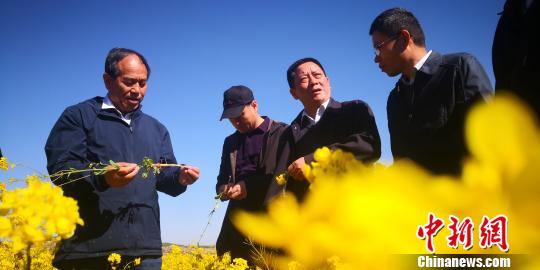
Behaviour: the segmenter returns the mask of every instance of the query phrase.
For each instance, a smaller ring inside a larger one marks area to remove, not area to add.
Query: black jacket
[[[121,188],[109,188],[102,175],[98,176],[93,175],[61,186],[65,194],[77,200],[81,217],[84,221],[85,226],[78,226],[73,237],[62,242],[56,254],[55,263],[71,259],[81,259],[107,256],[113,252],[129,256],[162,256],[162,245],[160,231],[160,216],[157,190],[176,197],[187,189],[179,183],[179,169],[166,168],[156,176],[149,174],[148,179],[142,179],[140,174],[126,186]],[[157,162],[176,163],[167,129],[155,119],[145,114],[139,109],[133,113],[130,125],[122,121],[115,111],[101,109],[103,98],[97,97],[67,108],[62,114],[49,135],[45,148],[47,159],[47,167],[50,174],[70,168],[85,169],[91,162],[108,164],[109,160],[138,163],[146,156]],[[82,175],[74,175],[58,180],[55,184],[65,183]]]
[[[482,100],[492,93],[492,87],[483,68],[473,56],[464,53],[444,55],[433,52],[416,74],[412,85],[408,85],[399,80],[389,96],[387,105],[388,123],[390,133],[392,153],[395,159],[406,158],[414,161],[435,173],[448,174],[460,174],[461,160],[468,154],[464,138],[464,125],[466,113],[475,101]]]
[[[313,154],[316,149],[326,146],[333,150],[340,149],[351,153],[355,155],[357,159],[366,162],[374,162],[379,159],[381,152],[381,143],[374,116],[368,104],[362,101],[358,100],[349,101],[341,103],[331,99],[321,119],[301,137],[301,121],[302,113],[299,114],[285,131],[280,141],[279,152],[279,158],[276,170],[276,175],[286,171],[288,166],[294,161],[300,157],[304,157],[307,164],[313,161]],[[309,187],[308,181],[295,181],[291,180],[286,185],[286,189],[292,192],[302,201]],[[272,181],[267,197],[267,201],[282,191],[283,187],[279,186],[276,181]]]
[[[260,156],[260,160],[257,172],[250,176],[245,181],[247,192],[247,197],[242,200],[230,200],[225,215],[220,233],[216,245],[216,249],[219,256],[228,251],[231,252],[232,258],[241,257],[250,261],[250,253],[251,247],[245,243],[247,240],[233,225],[230,219],[232,214],[239,209],[249,211],[259,211],[263,209],[263,202],[270,182],[274,175],[277,157],[276,155],[278,142],[283,131],[287,125],[283,123],[270,120],[268,132],[264,136],[264,140]],[[236,182],[235,172],[236,168],[236,158],[237,150],[241,142],[239,137],[239,133],[235,132],[224,140],[219,174],[217,178],[216,193],[221,185],[227,184],[229,181]]]
[[[530,105],[535,110],[537,117],[540,117],[540,89],[538,82],[540,75],[540,53],[539,46],[537,41],[540,35],[540,5],[539,1],[533,1],[529,8],[525,9],[524,0],[507,0],[497,26],[493,44],[492,53],[493,70],[495,76],[497,93],[504,91],[509,91],[515,94]]]

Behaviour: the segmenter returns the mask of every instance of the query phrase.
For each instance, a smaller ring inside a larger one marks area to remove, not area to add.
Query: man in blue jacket
[[[462,160],[468,153],[464,138],[464,125],[466,114],[472,105],[478,101],[483,102],[492,92],[492,86],[481,64],[471,54],[461,53],[443,55],[426,49],[424,33],[418,21],[410,11],[399,8],[393,8],[383,12],[374,20],[369,31],[375,50],[375,61],[383,72],[392,77],[402,74],[388,98],[387,111],[392,153],[395,159],[408,158],[436,174],[460,174]]]
[[[147,81],[150,74],[150,68],[143,56],[132,50],[121,48],[114,48],[108,53],[103,77],[108,93],[105,97],[96,97],[67,108],[62,114],[51,131],[45,147],[50,175],[69,168],[82,169],[87,168],[92,163],[108,163],[110,159],[118,163],[119,168],[110,170],[103,175],[83,174],[70,175],[53,181],[63,189],[66,195],[74,198],[78,201],[81,216],[86,224],[77,228],[73,237],[61,243],[54,260],[54,266],[60,269],[108,269],[107,256],[113,252],[121,254],[124,264],[139,257],[143,259],[139,269],[161,269],[162,244],[161,242],[158,197],[157,190],[176,197],[186,190],[186,186],[195,182],[199,176],[199,168],[188,166],[181,168],[163,168],[157,176],[150,173],[146,180],[141,177],[139,164],[147,156],[157,163],[176,163],[168,131],[160,122],[141,111],[141,104],[147,89]]]

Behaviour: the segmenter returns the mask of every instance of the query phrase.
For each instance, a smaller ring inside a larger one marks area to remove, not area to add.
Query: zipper
[[[130,135],[130,145],[134,145],[134,139],[133,128],[134,120],[136,119],[131,119],[131,121],[129,125]],[[128,151],[131,153],[130,160],[132,160],[136,163],[138,162],[135,160],[134,159],[134,151]]]

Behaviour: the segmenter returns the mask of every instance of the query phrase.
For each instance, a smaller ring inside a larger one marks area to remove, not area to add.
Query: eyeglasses
[[[398,33],[393,35],[387,39],[374,46],[374,52],[376,56],[379,56],[381,52],[380,49],[389,42],[398,38],[399,38],[400,34],[401,33]]]

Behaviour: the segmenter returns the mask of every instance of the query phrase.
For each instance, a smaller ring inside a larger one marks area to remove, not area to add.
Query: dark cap
[[[311,57],[306,57],[308,58],[303,58],[296,61],[292,64],[291,64],[287,70],[287,80],[290,88],[292,89],[294,86],[294,82],[296,70],[299,66],[303,64],[308,62],[312,62],[319,66],[322,70],[325,76],[326,76],[325,70],[324,69],[321,63],[316,59]]]
[[[245,105],[251,103],[254,99],[252,91],[248,87],[241,85],[233,86],[228,89],[224,92],[223,107],[224,109],[220,121],[225,118],[235,118],[241,115]]]

